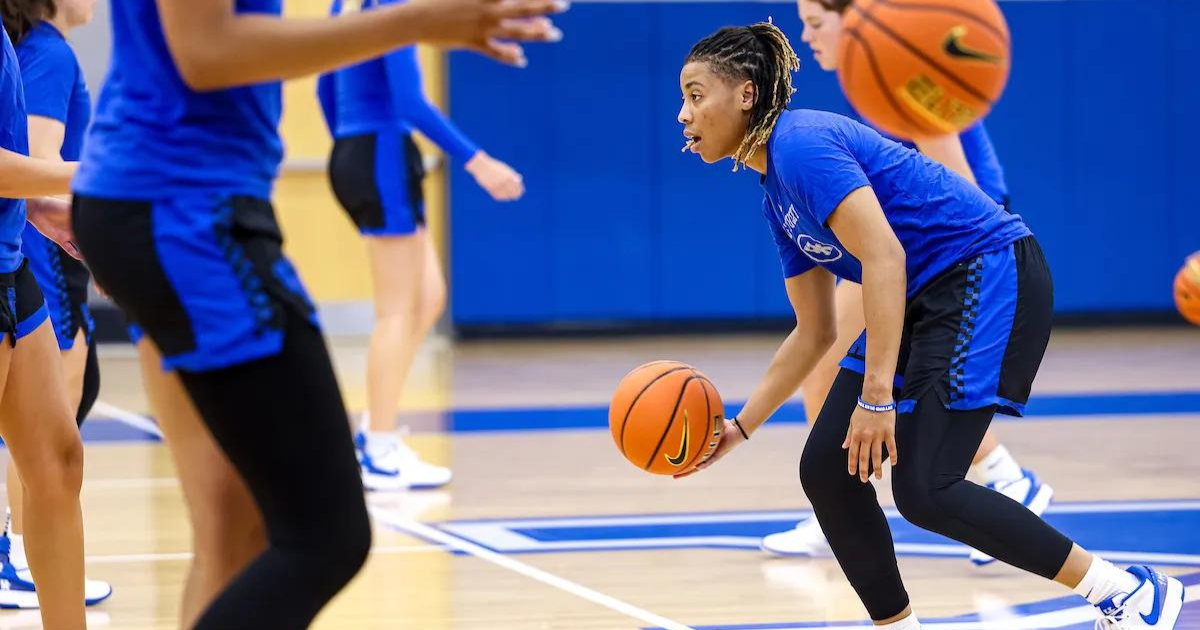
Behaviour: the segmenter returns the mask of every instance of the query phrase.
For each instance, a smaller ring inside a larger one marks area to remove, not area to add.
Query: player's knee
[[[53,441],[44,445],[32,461],[26,459],[19,464],[22,481],[29,495],[37,499],[77,499],[82,485],[84,452],[79,433],[74,430],[57,435]]]
[[[840,451],[816,447],[810,440],[802,455],[799,467],[800,480],[805,494],[815,506],[834,499],[842,492],[845,481],[850,479],[845,468],[845,456]]]
[[[420,309],[420,318],[422,329],[427,330],[432,329],[445,311],[447,303],[447,290],[444,282],[440,282],[426,288],[422,297]]]
[[[924,529],[937,532],[949,516],[945,505],[940,496],[941,491],[931,479],[904,471],[902,465],[892,469],[894,473],[892,487],[896,506],[901,515],[909,522]]]
[[[350,581],[363,566],[370,552],[372,537],[370,521],[364,504],[341,514],[330,525],[332,531],[326,531],[323,536],[318,538],[318,543],[323,549],[324,563],[342,584]]]

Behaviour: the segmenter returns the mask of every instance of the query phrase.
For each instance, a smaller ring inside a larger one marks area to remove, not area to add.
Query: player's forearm
[[[68,194],[70,190],[70,183],[77,169],[78,163],[33,158],[0,148],[0,198],[18,199]]]
[[[802,330],[799,325],[788,336],[777,351],[763,378],[737,417],[746,432],[753,432],[794,395],[804,380],[832,345],[836,337],[835,331]]]
[[[870,260],[863,260],[863,301],[867,335],[866,368],[862,397],[867,403],[880,404],[892,403],[895,374],[903,328],[905,310],[907,278],[904,252],[898,248],[896,252],[884,253]]]
[[[367,12],[354,12],[332,18],[297,19],[258,14],[238,14],[231,11],[196,24],[169,28],[171,5],[194,0],[159,0],[172,54],[186,83],[196,91],[213,90],[297,77],[325,71],[381,55],[392,49],[416,42],[430,21],[425,6],[407,4],[394,5]]]

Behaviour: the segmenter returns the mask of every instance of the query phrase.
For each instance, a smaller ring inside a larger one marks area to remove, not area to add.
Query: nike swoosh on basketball
[[[682,440],[678,454],[674,457],[664,454],[668,462],[674,466],[678,466],[682,464],[686,458],[690,435],[690,426],[688,420],[688,414],[685,408],[683,415],[683,421],[684,427]]]
[[[943,49],[949,56],[962,59],[967,59],[997,64],[1001,63],[1002,59],[998,56],[994,55],[972,48],[964,46],[961,41],[967,34],[967,27],[959,25],[951,28],[946,37],[943,44]]]

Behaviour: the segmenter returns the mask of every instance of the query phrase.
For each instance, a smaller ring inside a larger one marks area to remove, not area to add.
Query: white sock
[[[373,431],[365,430],[366,440],[366,445],[365,450],[369,456],[376,457],[396,448],[399,438],[394,431]]]
[[[1097,556],[1093,556],[1092,562],[1084,577],[1073,590],[1078,594],[1086,598],[1091,604],[1096,605],[1110,598],[1119,593],[1132,593],[1140,584],[1136,577]]]
[[[877,630],[920,630],[920,623],[915,613],[911,613],[908,617],[892,623],[884,625],[877,625],[873,627]]]
[[[1003,445],[998,446],[979,463],[971,466],[971,471],[986,484],[1012,481],[1022,478],[1023,474],[1021,467]]]
[[[9,536],[11,541],[10,562],[16,569],[20,570],[27,569],[29,565],[23,540],[23,535],[18,535],[10,533]]]

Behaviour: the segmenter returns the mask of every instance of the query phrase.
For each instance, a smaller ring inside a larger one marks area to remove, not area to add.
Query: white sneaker
[[[798,523],[793,529],[767,536],[762,539],[760,546],[763,551],[776,556],[831,556],[832,551],[822,530],[816,518],[811,517]]]
[[[39,608],[39,603],[31,572],[28,568],[22,569],[17,569],[11,563],[5,562],[0,570],[0,609],[34,609]],[[102,581],[87,579],[85,583],[85,606],[91,606],[96,605],[111,596],[113,590],[110,584]]]
[[[398,437],[379,450],[368,449],[366,433],[360,430],[355,434],[355,444],[361,468],[364,487],[370,491],[395,491],[411,489],[428,489],[442,487],[452,480],[452,472],[447,468],[428,463],[420,459],[419,455],[409,447]],[[368,450],[375,451],[373,456]]]
[[[1140,581],[1140,586],[1131,593],[1120,593],[1097,605],[1103,615],[1095,624],[1096,630],[1126,630],[1138,628],[1156,628],[1167,630],[1175,628],[1184,601],[1184,587],[1178,579],[1166,576],[1147,566],[1132,566],[1126,570]]]
[[[1022,469],[1022,477],[1012,481],[987,484],[987,487],[998,492],[1020,503],[1040,518],[1050,504],[1054,494],[1053,488],[1047,484],[1042,483],[1038,477],[1031,471],[1027,469]],[[972,563],[978,566],[983,566],[994,562],[995,558],[983,552],[972,549],[969,557]]]

